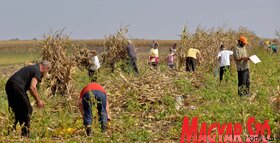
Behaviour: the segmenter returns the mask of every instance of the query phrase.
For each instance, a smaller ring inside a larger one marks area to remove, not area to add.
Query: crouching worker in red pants
[[[96,83],[95,84],[95,80],[92,80],[92,83],[89,84],[84,87],[80,94],[79,103],[79,108],[81,113],[83,117],[83,123],[86,129],[86,132],[88,136],[91,135],[92,115],[92,108],[94,100],[91,100],[94,98],[97,102],[97,107],[99,118],[99,123],[101,124],[101,128],[102,132],[105,132],[106,130],[106,126],[108,122],[109,119],[110,121],[109,110],[109,106],[107,94],[106,92],[100,84]]]

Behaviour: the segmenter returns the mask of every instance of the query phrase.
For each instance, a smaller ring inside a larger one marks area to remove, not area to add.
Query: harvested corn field
[[[182,59],[181,68],[171,69],[167,67],[166,58],[170,47],[159,45],[160,58],[158,68],[153,70],[147,63],[150,47],[143,48],[136,43],[138,60],[139,74],[129,73],[118,68],[113,74],[110,70],[111,66],[105,66],[115,60],[122,60],[128,58],[124,49],[127,38],[122,34],[111,35],[105,38],[103,53],[97,53],[103,61],[102,66],[99,70],[97,82],[101,84],[108,93],[111,118],[106,134],[101,132],[96,108],[93,108],[93,122],[92,126],[93,132],[92,136],[87,137],[82,118],[77,104],[80,92],[84,86],[90,82],[87,71],[93,48],[98,52],[97,48],[83,46],[62,33],[48,36],[42,41],[40,47],[41,59],[48,59],[53,65],[48,77],[41,83],[42,87],[39,91],[40,96],[45,102],[45,109],[41,110],[35,107],[35,101],[30,97],[31,103],[34,107],[32,118],[30,139],[20,138],[20,127],[8,136],[8,127],[12,125],[8,112],[5,91],[5,84],[10,75],[6,73],[9,67],[0,78],[1,97],[0,124],[0,140],[9,142],[20,141],[26,142],[30,141],[41,142],[179,142],[182,128],[182,123],[184,116],[190,117],[198,117],[200,123],[205,122],[209,124],[217,122],[221,123],[236,122],[245,125],[249,116],[254,116],[259,121],[269,120],[271,131],[275,137],[279,131],[279,97],[280,93],[279,86],[279,61],[279,56],[268,53],[263,48],[258,46],[258,37],[244,29],[233,31],[225,29],[204,29],[198,28],[194,34],[187,33],[188,29],[186,28],[179,44],[178,57]],[[245,98],[240,98],[237,93],[237,75],[234,63],[230,70],[227,83],[220,84],[217,76],[213,72],[217,66],[215,60],[221,41],[229,48],[236,46],[236,41],[240,35],[247,35],[249,42],[249,53],[258,55],[262,60],[261,64],[251,65],[252,84],[251,91],[252,96]],[[195,47],[201,50],[203,60],[197,65],[198,69],[193,73],[185,72],[185,62],[186,51],[191,47]],[[170,41],[170,46],[177,41]],[[243,137],[248,136],[244,130]],[[24,66],[18,64],[18,69]],[[10,69],[12,73],[16,69]]]

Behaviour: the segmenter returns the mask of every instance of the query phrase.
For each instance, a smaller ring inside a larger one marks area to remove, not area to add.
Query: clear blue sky
[[[258,36],[274,38],[276,30],[280,30],[280,0],[137,0],[47,0],[0,0],[0,40],[6,40],[16,38],[23,39],[42,38],[43,33],[47,33],[52,29],[56,30],[66,28],[65,33],[71,33],[71,38],[76,39],[91,39],[102,38],[106,35],[115,33],[115,31],[119,29],[121,25],[129,25],[129,36],[133,38],[156,39],[178,39],[178,35],[182,29],[183,25],[188,24],[192,32],[199,24],[206,28],[223,26],[225,24],[229,27],[236,29],[241,26],[246,27],[250,30],[255,32]]]

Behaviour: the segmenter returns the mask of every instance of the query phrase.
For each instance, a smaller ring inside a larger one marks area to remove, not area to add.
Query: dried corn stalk
[[[77,66],[80,70],[89,69],[89,67],[91,64],[91,58],[98,52],[95,50],[90,50],[86,48],[79,48],[77,45],[75,48],[74,58],[75,56],[75,61],[77,64]]]
[[[185,52],[187,47],[187,43],[189,36],[189,34],[187,30],[188,30],[187,27],[188,26],[184,26],[183,30],[180,36],[181,38],[180,47],[178,48],[177,57],[178,55],[178,60],[177,67],[180,69],[183,65],[185,61],[185,55],[186,57]]]
[[[104,48],[102,55],[101,54],[102,58],[103,64],[108,66],[109,64],[113,69],[115,65],[115,64],[120,61],[126,61],[128,58],[126,47],[128,43],[128,41],[126,37],[128,30],[125,26],[124,28],[121,28],[116,34],[105,37]]]
[[[181,47],[178,48],[179,64],[178,68],[181,68],[181,66],[185,61],[184,62],[185,56],[185,54],[189,48],[195,48],[200,50],[201,51],[202,59],[201,64],[204,68],[202,69],[212,70],[217,64],[217,59],[216,59],[220,46],[221,42],[222,43],[229,49],[234,49],[232,48],[236,46],[236,40],[242,35],[248,38],[249,44],[247,48],[257,47],[257,43],[258,44],[260,39],[252,32],[249,31],[245,28],[241,28],[237,31],[234,31],[230,29],[220,28],[222,27],[215,29],[213,28],[209,29],[205,29],[201,27],[197,27],[197,28],[193,34],[189,34],[186,26],[185,26],[182,32],[181,37]],[[200,68],[200,66],[197,67]]]
[[[70,54],[67,53],[67,49],[71,49],[74,45],[71,41],[69,37],[67,35],[63,35],[62,32],[57,32],[52,35],[45,36],[45,40],[41,43],[42,51],[41,57],[43,60],[47,60],[51,62],[52,66],[52,68],[49,72],[49,78],[45,80],[44,84],[46,88],[50,89],[52,94],[55,95],[69,95],[74,90],[71,80],[72,82],[72,72],[75,65],[75,62]]]

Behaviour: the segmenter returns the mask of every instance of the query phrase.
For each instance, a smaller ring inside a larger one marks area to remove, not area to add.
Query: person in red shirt
[[[106,126],[108,122],[109,119],[110,121],[109,110],[109,106],[107,94],[103,87],[99,84],[94,82],[96,81],[94,80],[93,79],[92,83],[87,84],[82,90],[80,94],[79,101],[79,108],[81,113],[83,117],[83,123],[86,129],[86,132],[88,136],[91,134],[92,114],[93,97],[97,102],[97,108],[99,117],[99,121],[101,125],[101,129],[103,133],[104,132],[106,131]]]

